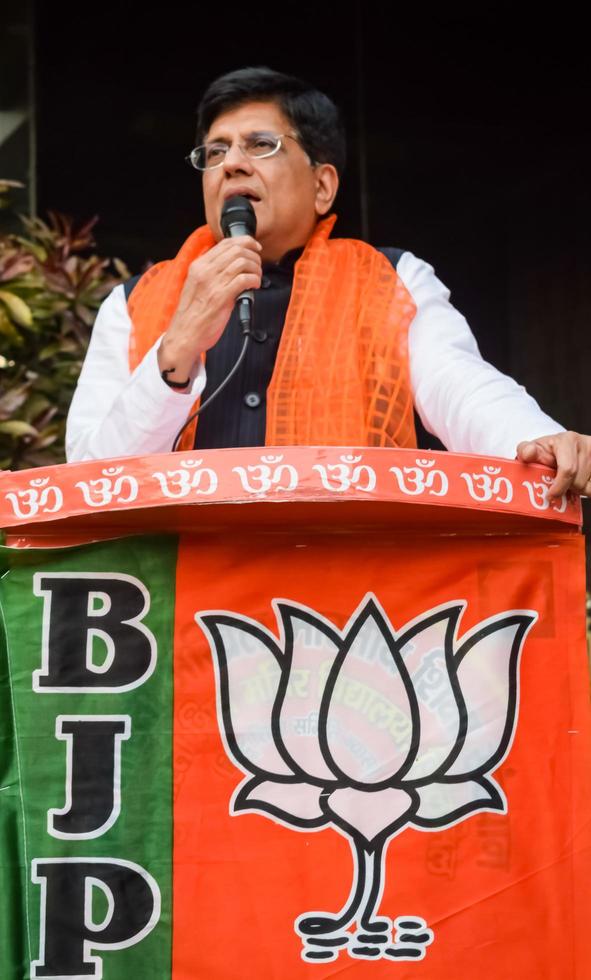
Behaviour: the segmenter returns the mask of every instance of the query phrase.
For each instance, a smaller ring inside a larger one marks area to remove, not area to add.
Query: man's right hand
[[[160,371],[176,369],[167,376],[174,381],[185,381],[190,375],[201,354],[211,348],[220,337],[231,315],[236,299],[243,290],[260,288],[262,274],[261,245],[249,235],[220,240],[216,245],[190,265],[176,311],[158,349],[158,360]]]

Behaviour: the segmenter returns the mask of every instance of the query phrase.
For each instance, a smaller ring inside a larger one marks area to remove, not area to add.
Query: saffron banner
[[[359,513],[349,525],[306,519],[250,523],[245,509],[239,531],[210,523],[176,533],[121,537],[64,547],[2,547],[0,667],[0,976],[4,979],[101,977],[105,980],[211,980],[350,977],[403,980],[507,980],[588,980],[591,961],[586,935],[591,913],[591,719],[585,638],[583,539],[574,527],[549,523],[450,534],[449,519],[371,524]]]

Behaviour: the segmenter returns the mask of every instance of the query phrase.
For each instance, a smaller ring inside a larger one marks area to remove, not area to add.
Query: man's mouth
[[[252,202],[260,202],[261,198],[249,189],[237,187],[226,191],[224,195],[224,200],[228,200],[230,197],[239,196],[245,197]]]

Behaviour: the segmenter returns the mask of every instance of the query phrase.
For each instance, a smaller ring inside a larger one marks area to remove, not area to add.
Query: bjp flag
[[[584,624],[583,540],[576,531],[555,528],[483,535],[439,533],[433,520],[426,528],[278,526],[122,537],[69,547],[2,548],[0,868],[0,977],[207,980],[350,977],[371,980],[588,980],[591,958],[586,932],[591,922],[591,721]]]

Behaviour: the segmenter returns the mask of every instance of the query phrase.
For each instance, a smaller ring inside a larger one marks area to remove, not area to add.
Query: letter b
[[[144,682],[154,670],[156,659],[156,642],[152,633],[142,622],[150,607],[149,593],[141,581],[133,576],[113,573],[35,573],[33,592],[44,599],[42,655],[42,668],[33,673],[33,689],[39,692],[110,692],[131,690]]]

